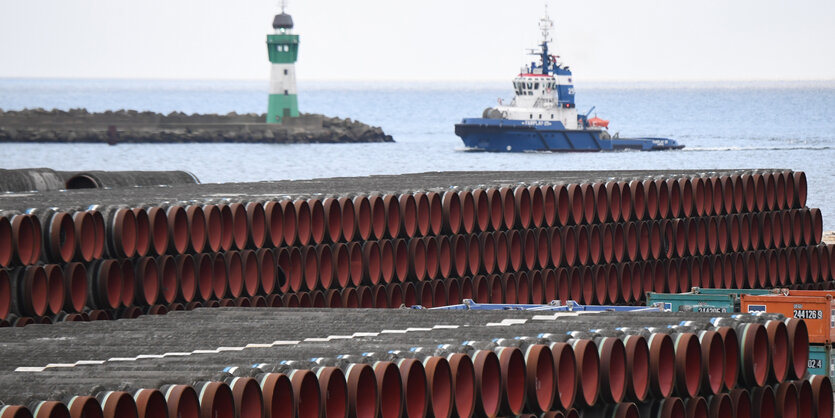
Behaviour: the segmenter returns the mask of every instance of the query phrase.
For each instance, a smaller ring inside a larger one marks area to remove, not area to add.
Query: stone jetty
[[[103,142],[112,144],[125,143],[215,143],[223,142],[238,143],[274,143],[279,144],[302,143],[342,143],[395,142],[382,129],[346,118],[329,117],[318,114],[303,114],[295,118],[288,118],[281,124],[266,124],[264,114],[238,114],[234,112],[226,114],[187,114],[180,112],[165,114],[124,110],[90,113],[86,109],[56,110],[46,110],[38,108],[15,111],[0,111],[0,142]]]

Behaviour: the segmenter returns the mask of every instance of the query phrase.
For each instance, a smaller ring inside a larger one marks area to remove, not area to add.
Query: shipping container
[[[647,292],[647,306],[659,305],[663,309],[676,312],[684,311],[701,312],[740,312],[739,298],[741,294],[758,295],[769,295],[786,294],[787,289],[720,289],[693,287],[690,292],[672,294]]]
[[[788,294],[789,290],[780,288],[776,289],[729,289],[707,288],[693,287],[690,293],[708,295],[732,295],[736,298],[739,298],[741,294],[754,295],[776,295],[781,294],[785,295]]]
[[[647,306],[653,307],[657,306],[667,311],[680,312],[684,311],[693,312],[735,312],[735,297],[729,294],[721,295],[717,295],[686,293],[661,293],[647,292]]]
[[[833,370],[835,370],[835,364],[832,363],[832,354],[831,345],[810,344],[809,349],[809,355],[807,368],[809,373],[813,375],[824,375],[829,376],[831,381],[833,378]]]
[[[745,313],[758,312],[765,312],[780,313],[790,318],[802,319],[806,323],[809,336],[809,342],[815,344],[830,344],[833,339],[833,331],[835,331],[835,301],[831,295],[826,294],[818,296],[772,296],[742,295],[740,300],[741,312]]]

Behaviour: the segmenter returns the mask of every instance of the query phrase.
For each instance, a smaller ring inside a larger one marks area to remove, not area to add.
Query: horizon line
[[[826,83],[835,82],[835,78],[785,78],[781,79],[775,78],[764,78],[746,79],[736,78],[694,79],[684,78],[678,79],[674,78],[666,79],[634,79],[594,78],[578,80],[574,81],[579,84],[586,83]],[[41,77],[16,76],[0,76],[0,81],[16,80],[31,81],[162,81],[211,82],[221,81],[226,82],[260,82],[269,83],[269,78],[188,78],[146,77]],[[464,83],[469,84],[508,83],[507,79],[364,79],[308,78],[310,79],[298,78],[299,83],[382,83],[386,84],[401,83],[419,83],[423,84],[436,83]]]

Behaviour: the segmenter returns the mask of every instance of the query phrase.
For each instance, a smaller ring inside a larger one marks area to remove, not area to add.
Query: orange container
[[[835,290],[786,290],[785,294],[789,296],[811,296],[822,297],[828,295],[835,299]]]
[[[804,293],[814,293],[810,296],[792,295],[788,296],[774,295],[763,296],[747,295],[741,295],[740,304],[741,313],[762,312],[781,313],[787,317],[801,319],[806,323],[810,343],[823,344],[830,344],[835,336],[835,301],[829,292],[817,291],[804,291]]]

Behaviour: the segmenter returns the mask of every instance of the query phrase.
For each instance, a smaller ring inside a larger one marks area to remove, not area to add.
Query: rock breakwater
[[[232,112],[224,115],[216,114],[187,114],[180,112],[165,114],[124,110],[90,113],[86,109],[56,110],[46,110],[38,108],[18,111],[0,111],[0,142],[104,142],[113,144],[124,143],[210,143],[214,142],[287,144],[292,143],[339,143],[394,142],[391,136],[384,133],[382,129],[353,120],[314,114],[302,114],[296,118],[287,118],[283,124],[266,124],[264,114],[239,114]]]

